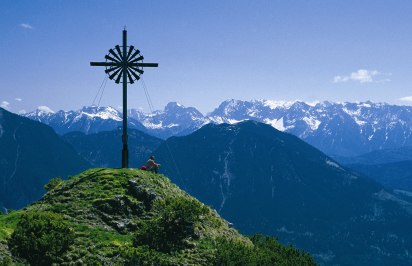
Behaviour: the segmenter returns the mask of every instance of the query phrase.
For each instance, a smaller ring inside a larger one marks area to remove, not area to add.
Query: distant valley
[[[405,147],[377,150],[357,156],[351,157],[334,156],[335,161],[336,160],[346,167],[363,174],[375,180],[386,187],[389,188],[402,191],[412,191],[412,146],[405,146]]]

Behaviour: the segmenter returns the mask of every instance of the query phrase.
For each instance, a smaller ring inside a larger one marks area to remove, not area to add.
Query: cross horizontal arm
[[[158,63],[130,63],[132,64],[128,64],[128,66],[143,67],[158,67]]]
[[[93,66],[123,66],[123,64],[122,63],[106,62],[90,62],[90,65]]]
[[[118,66],[122,67],[124,66],[123,63],[107,62],[90,62],[90,65],[93,66]],[[158,67],[158,63],[130,63],[126,65],[128,66],[126,67]]]

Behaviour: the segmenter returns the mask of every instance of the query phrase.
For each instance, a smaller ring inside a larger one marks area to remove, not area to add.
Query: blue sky
[[[103,61],[108,50],[121,42],[123,26],[127,26],[129,43],[139,48],[146,62],[159,62],[159,69],[146,69],[143,77],[155,108],[161,110],[168,101],[177,101],[187,106],[193,106],[205,113],[213,110],[221,101],[234,98],[244,100],[256,99],[322,101],[374,101],[408,105],[412,103],[412,1],[343,1],[338,0],[322,1],[240,1],[191,1],[187,0],[161,1],[18,1],[6,0],[0,2],[0,59],[0,105],[14,112],[23,110],[30,111],[41,105],[49,106],[52,110],[69,110],[92,104],[105,75],[102,68],[89,66],[89,61]],[[100,105],[121,106],[121,86],[108,80]],[[129,106],[149,111],[141,83],[129,86]]]

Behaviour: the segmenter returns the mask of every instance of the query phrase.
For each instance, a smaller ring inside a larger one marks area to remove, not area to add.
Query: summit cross
[[[140,53],[140,51],[131,45],[127,47],[127,32],[125,28],[123,31],[123,46],[116,45],[114,49],[110,49],[108,54],[105,56],[106,62],[90,62],[90,66],[102,66],[106,67],[105,73],[108,75],[109,79],[114,80],[116,84],[123,83],[123,128],[122,141],[123,145],[122,154],[122,168],[128,168],[128,146],[127,123],[127,83],[132,84],[140,79],[140,75],[144,73],[143,68],[146,67],[158,67],[158,63],[144,63],[143,61],[144,57]]]

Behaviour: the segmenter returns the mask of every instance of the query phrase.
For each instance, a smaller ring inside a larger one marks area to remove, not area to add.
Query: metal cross
[[[123,145],[122,154],[122,168],[128,168],[128,146],[127,123],[127,82],[132,84],[140,79],[140,75],[144,73],[143,67],[158,67],[158,63],[143,63],[144,58],[140,53],[140,51],[131,45],[127,47],[127,32],[125,28],[123,31],[123,46],[116,45],[114,50],[110,49],[108,54],[105,56],[106,62],[90,62],[90,66],[105,66],[106,68],[105,72],[109,75],[109,79],[115,80],[115,83],[123,83],[123,130],[122,141]]]

